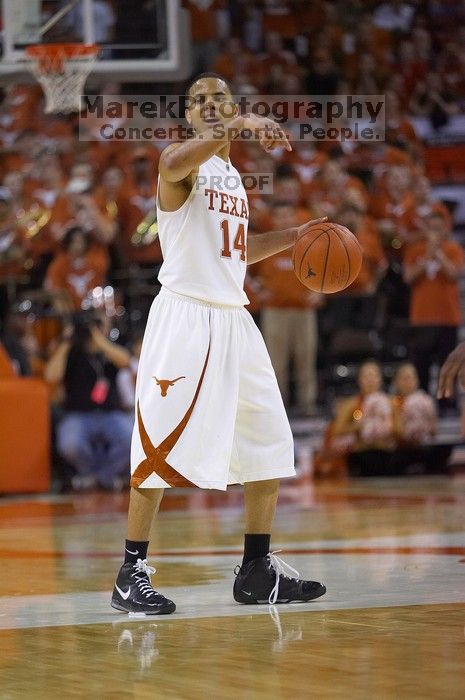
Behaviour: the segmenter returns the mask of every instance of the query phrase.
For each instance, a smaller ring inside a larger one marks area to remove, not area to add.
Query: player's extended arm
[[[305,233],[314,225],[327,221],[327,217],[322,217],[314,220],[311,220],[300,226],[278,231],[274,231],[263,233],[253,234],[249,236],[247,246],[247,260],[248,264],[253,264],[284,250],[292,246],[299,237]]]
[[[159,166],[159,173],[166,182],[177,183],[183,181],[203,163],[219,152],[225,145],[236,138],[242,131],[247,130],[257,139],[264,150],[268,151],[278,146],[284,145],[287,150],[292,150],[289,140],[281,127],[272,120],[252,114],[237,115],[224,124],[217,124],[191,139],[168,147],[161,154]]]
[[[184,180],[191,172],[196,171],[201,164],[205,162],[218,152],[244,128],[244,116],[237,116],[230,120],[225,128],[220,129],[217,125],[179,144],[174,144],[163,151],[160,158],[159,167],[159,173],[165,181],[174,183]]]

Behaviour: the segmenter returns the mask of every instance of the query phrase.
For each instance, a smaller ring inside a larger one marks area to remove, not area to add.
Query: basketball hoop
[[[29,46],[24,50],[32,72],[42,87],[46,98],[45,113],[68,113],[81,110],[81,98],[86,80],[97,58],[99,47],[93,44],[66,43],[68,44],[46,44]]]

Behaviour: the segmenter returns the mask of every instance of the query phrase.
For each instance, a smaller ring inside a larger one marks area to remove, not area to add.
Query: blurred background
[[[239,0],[138,0],[80,0],[44,33],[43,26],[70,2],[51,0],[3,3],[0,78],[0,408],[3,417],[0,453],[0,492],[93,489],[119,490],[127,486],[134,385],[142,335],[150,304],[158,291],[157,275],[162,259],[156,233],[157,165],[166,141],[79,140],[77,114],[44,113],[44,95],[24,61],[24,47],[36,43],[97,42],[101,53],[86,83],[88,93],[119,95],[183,94],[186,79],[208,69],[224,75],[236,95],[386,95],[386,140],[375,145],[354,141],[293,141],[293,151],[263,152],[255,143],[234,142],[230,159],[241,173],[273,173],[274,195],[253,194],[250,199],[250,232],[280,229],[323,215],[348,227],[357,236],[365,255],[359,278],[343,293],[324,297],[310,293],[296,281],[288,251],[249,268],[246,282],[251,311],[264,334],[295,433],[299,473],[322,478],[457,470],[461,463],[461,400],[434,401],[438,367],[463,335],[465,197],[465,2],[458,0],[361,1]]]

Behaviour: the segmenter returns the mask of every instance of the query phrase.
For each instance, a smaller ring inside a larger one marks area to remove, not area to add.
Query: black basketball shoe
[[[326,594],[326,588],[323,584],[312,581],[306,581],[299,578],[299,573],[287,564],[274,553],[270,553],[265,557],[257,558],[242,566],[237,566],[235,570],[236,576],[233,589],[234,598],[237,602],[245,604],[267,604],[301,602],[306,602]]]
[[[147,560],[138,559],[136,564],[131,562],[123,564],[118,574],[112,595],[111,606],[118,610],[132,614],[136,613],[148,615],[160,615],[173,613],[176,608],[175,603],[153,589],[150,578],[151,574],[155,573],[155,569],[147,565]]]

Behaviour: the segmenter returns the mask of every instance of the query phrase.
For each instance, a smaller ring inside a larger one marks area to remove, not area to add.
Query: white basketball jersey
[[[159,275],[159,281],[166,288],[176,293],[219,304],[241,306],[249,302],[243,288],[247,261],[246,245],[249,212],[246,193],[237,170],[228,162],[215,155],[199,167],[197,179],[185,203],[176,211],[170,212],[162,211],[157,197],[159,238],[164,260]]]

